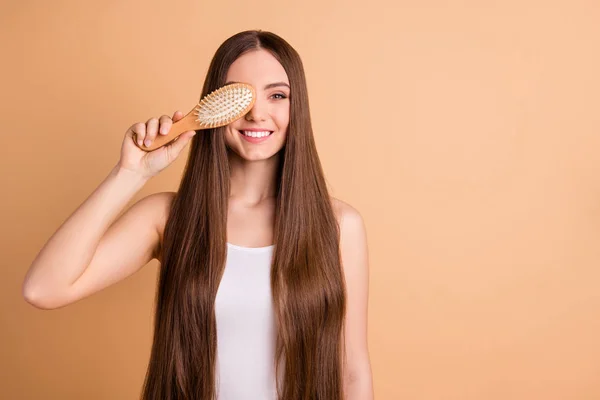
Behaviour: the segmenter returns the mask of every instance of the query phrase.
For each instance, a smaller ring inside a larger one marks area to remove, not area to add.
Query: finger
[[[144,144],[147,148],[152,143],[156,136],[158,131],[158,123],[159,125],[158,118],[154,117],[149,119],[146,123],[146,136],[144,140]]]
[[[160,117],[159,124],[159,134],[161,135],[165,135],[169,132],[172,125],[172,121],[170,117],[168,115],[164,115]]]
[[[177,110],[174,114],[172,120],[175,122],[183,118],[183,113],[181,111]]]
[[[140,146],[144,145],[143,144],[143,140],[145,139],[146,131],[146,126],[144,123],[140,122],[139,123],[135,123],[130,129],[131,134],[132,136],[138,144]]]

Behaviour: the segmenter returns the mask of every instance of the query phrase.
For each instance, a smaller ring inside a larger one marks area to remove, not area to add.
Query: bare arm
[[[145,123],[138,122],[128,128],[123,139],[119,161],[100,185],[57,230],[43,247],[30,266],[23,283],[22,292],[26,301],[42,310],[62,307],[94,293],[134,273],[153,258],[159,258],[160,235],[168,214],[168,207],[173,196],[170,192],[159,193],[148,196],[137,202],[115,221],[118,215],[150,178],[158,174],[176,159],[196,132],[188,131],[153,151],[142,150],[142,142],[150,144],[159,135],[167,135],[173,123],[184,117],[182,111],[176,111],[172,119],[167,115],[150,119]]]
[[[368,298],[369,276],[369,260],[365,225],[361,214],[349,204],[340,201],[341,216],[341,236],[340,245],[342,261],[347,288],[347,311],[345,329],[347,357],[347,371],[345,375],[346,400],[370,400],[374,398],[372,374],[368,346]]]
[[[23,283],[23,295],[27,302],[39,308],[48,309],[62,307],[103,288],[131,274],[145,264],[153,257],[158,239],[156,227],[157,220],[150,215],[148,203],[152,203],[152,196],[148,196],[134,205],[115,222],[115,219],[137,192],[143,187],[147,180],[138,173],[122,168],[117,164],[99,186],[55,232],[41,250],[30,266]]]

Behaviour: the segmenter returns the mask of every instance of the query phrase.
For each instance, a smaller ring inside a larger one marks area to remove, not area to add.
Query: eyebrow
[[[290,89],[290,85],[284,82],[276,82],[274,83],[267,84],[264,88],[264,90],[267,90],[276,87],[284,86]],[[240,83],[242,82],[230,81],[225,84],[227,85],[235,83]]]

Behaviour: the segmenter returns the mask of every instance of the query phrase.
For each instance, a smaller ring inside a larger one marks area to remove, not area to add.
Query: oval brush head
[[[185,116],[180,120],[173,123],[170,130],[167,135],[157,135],[153,142],[147,148],[146,145],[138,146],[135,134],[133,138],[136,146],[145,151],[152,151],[170,142],[186,131],[208,129],[224,126],[240,118],[248,112],[253,106],[256,98],[256,94],[254,89],[251,85],[243,83],[235,83],[220,87],[206,96]]]

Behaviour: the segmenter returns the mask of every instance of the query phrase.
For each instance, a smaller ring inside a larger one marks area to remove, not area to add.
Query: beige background
[[[189,111],[197,101],[208,64],[218,45],[232,34],[247,29],[265,29],[280,34],[298,50],[305,64],[317,144],[333,194],[360,210],[367,224],[371,264],[369,339],[376,398],[428,400],[600,399],[600,4],[596,1],[371,1],[367,2],[287,1],[49,1],[3,2],[0,17],[2,68],[2,126],[0,234],[4,278],[0,281],[0,399],[135,399],[139,395],[150,350],[157,261],[118,284],[66,308],[41,312],[23,301],[20,286],[27,269],[46,240],[104,178],[117,161],[124,132],[132,123],[177,110]],[[154,192],[177,189],[185,159],[181,158],[142,189],[132,202]]]

